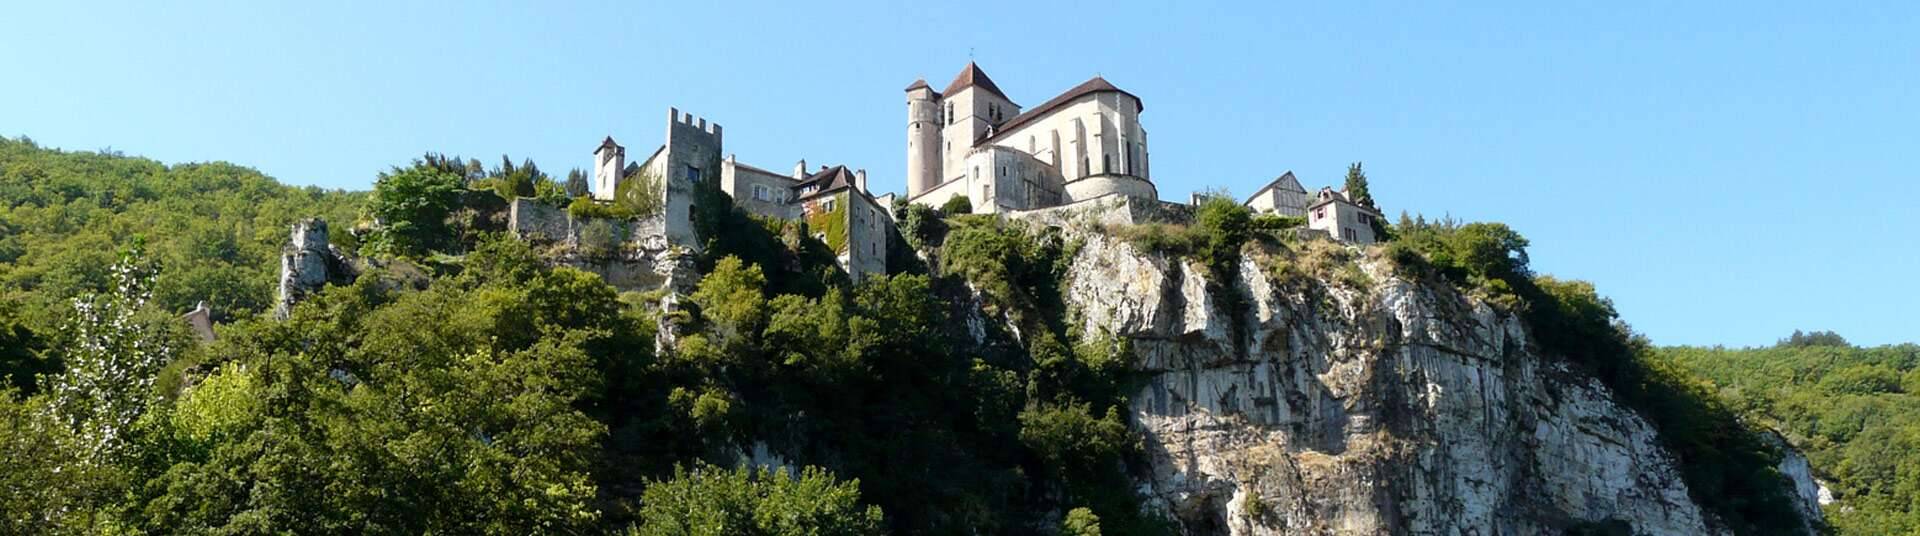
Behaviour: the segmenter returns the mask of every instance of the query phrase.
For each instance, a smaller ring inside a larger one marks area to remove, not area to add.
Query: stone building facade
[[[1256,213],[1271,213],[1284,216],[1299,217],[1307,217],[1307,208],[1310,203],[1308,192],[1303,188],[1290,170],[1253,193],[1244,204]]]
[[[1159,197],[1151,178],[1146,132],[1138,119],[1145,106],[1140,99],[1097,76],[1033,108],[1023,111],[975,63],[969,63],[943,91],[936,92],[922,79],[906,88],[908,111],[908,161],[906,198],[911,202],[939,207],[953,197],[967,197],[977,213],[991,213],[1048,208],[1114,194],[1153,199]]]
[[[1315,196],[1315,201],[1307,207],[1308,228],[1325,232],[1340,241],[1357,244],[1370,244],[1377,241],[1373,223],[1381,216],[1378,212],[1353,202],[1344,191],[1337,191],[1325,186]]]
[[[693,225],[696,215],[695,188],[704,181],[715,184],[732,198],[735,205],[751,214],[785,220],[805,220],[816,236],[834,248],[840,264],[855,281],[886,273],[887,237],[893,229],[890,207],[892,194],[876,198],[868,189],[866,171],[833,165],[809,174],[803,159],[786,175],[739,162],[735,155],[725,154],[721,125],[669,107],[665,142],[640,164],[624,164],[625,150],[609,136],[595,152],[594,199],[606,201],[614,200],[623,182],[649,176],[661,184],[662,210],[648,225],[659,229],[666,243],[697,252],[703,245]],[[527,221],[529,229],[539,228],[534,221]]]

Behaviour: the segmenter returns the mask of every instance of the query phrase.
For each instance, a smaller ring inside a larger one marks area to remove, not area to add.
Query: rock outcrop
[[[1607,388],[1539,353],[1522,321],[1439,283],[1412,280],[1397,274],[1386,260],[1357,259],[1358,277],[1281,281],[1268,274],[1275,260],[1256,253],[1240,262],[1236,280],[1223,286],[1198,265],[1145,252],[1095,232],[1071,232],[1082,242],[1065,289],[1085,333],[1106,333],[1131,339],[1149,381],[1131,400],[1133,420],[1143,429],[1150,469],[1137,483],[1151,506],[1172,515],[1186,534],[1558,534],[1570,526],[1628,526],[1636,534],[1711,534],[1721,532],[1689,495],[1675,464],[1644,418],[1614,403]]]
[[[280,278],[274,316],[283,320],[289,317],[294,306],[300,301],[323,288],[326,284],[351,282],[355,276],[353,266],[339,250],[330,244],[327,223],[317,217],[299,221],[292,225],[290,241],[283,251]]]

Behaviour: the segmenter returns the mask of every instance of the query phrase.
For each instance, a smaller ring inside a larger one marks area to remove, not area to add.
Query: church
[[[1010,213],[1064,206],[1112,195],[1163,204],[1154,183],[1147,134],[1139,121],[1145,105],[1140,98],[1097,75],[1033,107],[1021,107],[975,63],[970,62],[939,92],[920,78],[905,88],[908,120],[904,202],[940,208],[955,198],[965,198],[975,213]],[[667,243],[697,251],[702,244],[693,227],[695,185],[715,181],[740,209],[768,218],[806,221],[854,281],[886,273],[887,236],[894,232],[895,193],[876,195],[869,189],[866,170],[841,166],[810,167],[801,159],[788,173],[747,165],[724,151],[721,125],[669,107],[664,140],[645,160],[628,162],[625,148],[608,136],[595,150],[590,194],[598,201],[612,201],[632,176],[657,178],[662,212],[651,219]],[[1326,189],[1311,198],[1290,172],[1257,191],[1244,204],[1256,211],[1306,218],[1309,229],[1341,241],[1365,244],[1374,240],[1371,222],[1381,215],[1346,198],[1345,193]]]
[[[969,62],[942,91],[937,92],[922,78],[905,88],[908,112],[906,198],[908,202],[939,207],[953,197],[968,197],[976,214],[1048,208],[1118,193],[1146,199],[1159,199],[1151,175],[1147,136],[1138,119],[1145,106],[1140,98],[1096,76],[1034,107],[1022,109],[977,64]]]

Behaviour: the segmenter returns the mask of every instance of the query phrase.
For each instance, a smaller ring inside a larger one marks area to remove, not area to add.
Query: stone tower
[[[593,198],[603,200],[611,200],[615,197],[619,181],[625,178],[622,176],[625,165],[624,148],[608,136],[594,153],[595,159],[593,180],[591,187]]]
[[[936,185],[947,180],[967,174],[965,160],[976,142],[989,136],[993,128],[1018,115],[1020,110],[975,63],[969,62],[943,92],[939,94],[939,113],[942,117],[941,143],[943,159],[941,179],[934,181]]]
[[[906,89],[909,118],[907,152],[907,197],[912,198],[943,182],[941,152],[941,128],[939,105],[939,97],[923,79],[918,79]]]

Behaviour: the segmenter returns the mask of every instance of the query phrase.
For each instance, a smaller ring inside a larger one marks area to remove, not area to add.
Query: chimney
[[[806,175],[806,161],[802,159],[798,161],[793,169],[793,178],[797,180],[804,179]]]
[[[856,187],[859,191],[864,193],[868,192],[867,183],[867,175],[864,169],[855,170],[855,179]]]

